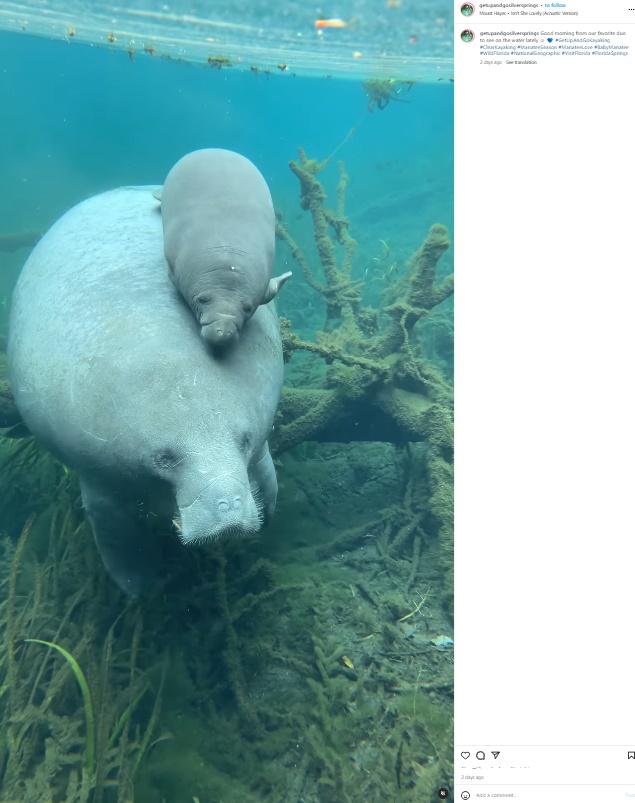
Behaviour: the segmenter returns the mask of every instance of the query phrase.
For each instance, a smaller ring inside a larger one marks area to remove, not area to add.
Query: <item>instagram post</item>
[[[454,472],[455,52],[485,47],[480,4],[401,0],[357,0],[332,4],[184,2],[118,4],[53,0],[0,4],[0,453],[0,803],[431,803],[478,794],[474,784],[455,784],[455,772],[468,773],[455,747],[455,616],[466,607],[467,581],[455,585]],[[477,160],[462,164],[457,186],[496,182],[493,169]],[[484,237],[477,234],[460,270],[480,272]],[[509,633],[490,621],[487,642],[499,649]],[[471,225],[481,226],[486,205],[470,203]],[[466,741],[505,736],[467,730]],[[460,148],[482,147],[470,136]],[[503,58],[485,49],[479,59]]]

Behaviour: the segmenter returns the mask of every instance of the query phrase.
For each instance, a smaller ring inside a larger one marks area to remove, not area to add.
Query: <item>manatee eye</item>
[[[211,302],[211,296],[207,295],[202,295],[198,297],[197,297],[196,301],[200,304],[207,304]]]
[[[243,311],[247,314],[251,314],[253,311],[253,306],[248,304],[244,304],[246,305],[243,305]]]
[[[240,439],[239,445],[242,452],[247,452],[250,448],[252,443],[252,439],[250,434],[244,433]]]

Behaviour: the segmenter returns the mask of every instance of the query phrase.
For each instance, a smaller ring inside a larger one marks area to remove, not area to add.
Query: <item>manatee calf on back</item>
[[[161,555],[147,524],[159,513],[180,516],[180,539],[186,544],[201,543],[233,533],[255,532],[276,506],[277,480],[267,442],[280,394],[283,377],[282,347],[274,304],[259,306],[242,334],[240,348],[214,355],[199,333],[197,323],[170,280],[163,252],[162,225],[152,188],[124,188],[90,198],[66,213],[34,248],[19,277],[12,301],[8,349],[11,385],[16,404],[29,430],[66,464],[79,472],[82,497],[102,558],[117,583],[130,594],[139,594],[158,569]]]
[[[275,249],[275,216],[270,193],[264,178],[250,161],[238,153],[220,149],[205,149],[190,153],[178,161],[168,174],[160,196],[163,225],[165,256],[169,266],[169,275],[201,325],[201,335],[214,346],[223,346],[236,340],[243,327],[259,306],[269,304],[292,273],[271,278]]]

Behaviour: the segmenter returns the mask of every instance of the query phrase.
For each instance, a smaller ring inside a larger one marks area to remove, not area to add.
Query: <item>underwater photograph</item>
[[[352,0],[325,5],[205,0],[167,5],[138,0],[124,8],[101,4],[37,0],[0,7],[0,552],[0,803],[430,803],[453,799],[454,346],[452,5],[445,0]]]

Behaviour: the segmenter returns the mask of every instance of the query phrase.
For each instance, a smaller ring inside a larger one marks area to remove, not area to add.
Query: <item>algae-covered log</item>
[[[300,149],[298,162],[292,161],[289,166],[300,182],[300,206],[311,214],[317,251],[325,281],[324,285],[314,277],[306,255],[279,221],[277,234],[289,247],[311,287],[323,296],[328,310],[323,331],[317,333],[314,341],[301,340],[292,330],[290,320],[281,320],[285,362],[300,350],[323,359],[327,367],[318,387],[284,389],[272,443],[278,454],[303,441],[387,441],[399,443],[422,441],[426,443],[425,462],[428,489],[427,518],[438,535],[444,576],[443,602],[451,608],[453,583],[453,520],[452,387],[425,358],[416,336],[415,324],[453,294],[453,275],[438,281],[438,262],[451,245],[447,228],[435,223],[407,263],[404,277],[393,285],[391,298],[381,310],[361,305],[361,286],[352,280],[352,263],[356,242],[350,234],[344,206],[348,177],[341,162],[335,214],[326,207],[326,194],[317,176],[326,163],[312,160]],[[393,84],[383,87],[370,83],[369,88],[391,94]],[[343,258],[338,265],[335,242],[343,246]],[[381,96],[385,103],[392,96]]]
[[[403,439],[403,431],[391,415],[379,408],[369,417],[366,401],[345,403],[335,390],[323,389],[284,388],[276,424],[271,440],[272,449],[279,454],[305,441],[330,442],[374,441],[397,442]],[[422,440],[423,433],[418,437],[413,431],[410,440]]]
[[[317,176],[324,164],[311,159],[300,149],[298,162],[290,161],[290,168],[300,181],[300,206],[311,214],[317,251],[325,281],[324,285],[316,279],[305,254],[280,221],[277,227],[278,237],[286,243],[310,286],[324,297],[327,309],[324,331],[318,332],[314,341],[301,340],[292,330],[291,320],[281,319],[285,361],[290,361],[294,352],[303,351],[321,357],[327,365],[326,379],[321,388],[284,390],[274,441],[278,453],[305,440],[328,441],[370,440],[400,442],[426,440],[421,418],[428,407],[434,403],[452,409],[452,390],[440,373],[423,360],[411,343],[410,334],[416,323],[453,293],[453,276],[436,283],[438,261],[451,245],[447,229],[439,224],[432,226],[427,236],[408,262],[406,274],[396,287],[399,297],[383,310],[384,326],[379,325],[382,311],[361,305],[361,286],[352,280],[352,263],[356,242],[349,233],[349,222],[344,213],[348,177],[341,162],[335,214],[326,207],[326,194]],[[336,258],[335,241],[344,247],[341,265]]]

